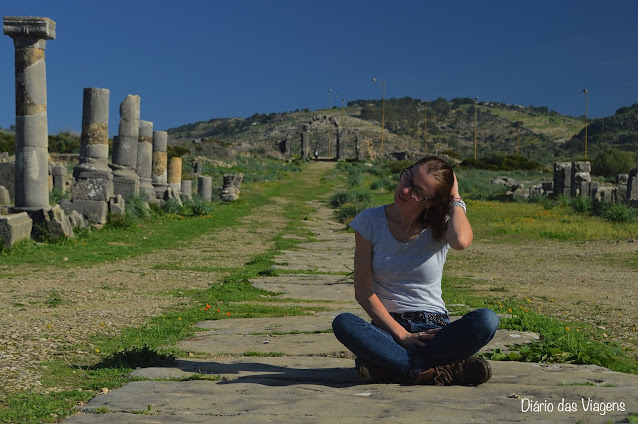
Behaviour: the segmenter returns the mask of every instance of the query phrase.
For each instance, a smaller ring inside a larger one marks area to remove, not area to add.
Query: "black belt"
[[[448,314],[442,314],[417,311],[418,312],[390,313],[390,315],[395,319],[401,319],[415,321],[429,321],[436,324],[443,326],[447,324],[449,320]]]

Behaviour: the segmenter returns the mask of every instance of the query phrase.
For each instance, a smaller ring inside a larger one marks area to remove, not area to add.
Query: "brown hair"
[[[422,159],[415,163],[412,167],[419,166],[423,166],[427,174],[432,175],[438,183],[435,192],[432,206],[426,210],[423,218],[425,222],[426,228],[431,228],[434,240],[439,241],[441,240],[447,227],[446,218],[448,214],[451,190],[454,183],[454,176],[452,168],[449,163],[435,156],[430,156]]]

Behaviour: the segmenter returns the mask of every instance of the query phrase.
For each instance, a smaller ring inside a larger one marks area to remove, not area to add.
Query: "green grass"
[[[461,315],[473,309],[487,307],[500,314],[510,315],[501,320],[500,328],[539,333],[542,339],[523,345],[511,347],[512,353],[505,353],[498,349],[482,356],[494,360],[506,360],[532,362],[552,362],[601,365],[616,371],[638,374],[638,363],[632,353],[624,350],[618,345],[605,341],[602,330],[587,324],[559,320],[534,311],[530,299],[504,298],[499,299],[491,292],[486,295],[484,291],[474,289],[478,285],[475,279],[443,278],[444,301],[449,305],[457,304],[464,305],[456,308],[450,306],[450,314]]]
[[[1,251],[4,269],[37,263],[42,269],[47,266],[85,268],[97,263],[134,257],[163,249],[175,249],[188,244],[191,239],[223,227],[230,228],[243,224],[239,221],[254,209],[268,204],[278,197],[296,198],[284,212],[287,223],[274,238],[274,247],[237,268],[220,268],[229,274],[206,290],[181,290],[185,303],[181,306],[167,309],[141,326],[125,328],[117,337],[92,337],[89,346],[73,346],[91,354],[68,354],[64,360],[54,360],[41,364],[47,367],[41,382],[44,390],[7,394],[0,398],[0,422],[53,422],[71,414],[78,403],[86,401],[103,388],[116,388],[130,381],[128,374],[137,367],[171,364],[176,356],[185,354],[173,347],[176,342],[192,335],[198,330],[192,324],[205,320],[274,316],[302,315],[324,310],[324,308],[280,305],[295,299],[276,299],[277,294],[252,287],[248,280],[270,272],[275,254],[284,249],[292,248],[302,240],[311,240],[312,234],[300,224],[313,210],[301,203],[323,195],[331,190],[330,181],[313,183],[313,187],[308,190],[308,184],[299,184],[303,177],[296,173],[296,178],[278,183],[264,182],[249,184],[242,191],[242,199],[231,204],[216,206],[212,217],[188,217],[173,215],[155,217],[126,228],[113,228],[88,234],[85,238],[55,244],[37,245],[33,243],[24,243],[16,249]],[[65,301],[58,292],[51,292],[45,301],[50,307],[55,307]],[[282,237],[283,233],[300,236],[294,239]],[[47,387],[59,390],[46,392]]]

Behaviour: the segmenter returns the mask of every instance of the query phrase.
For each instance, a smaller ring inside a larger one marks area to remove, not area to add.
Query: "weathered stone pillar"
[[[67,168],[62,165],[55,165],[52,169],[53,188],[58,190],[62,193],[66,193],[66,184]]]
[[[633,168],[630,172],[628,177],[627,188],[625,196],[626,200],[632,204],[636,203],[638,200],[638,168]]]
[[[556,196],[563,195],[569,197],[571,194],[571,186],[572,164],[571,162],[555,162],[554,165],[554,195]]]
[[[13,38],[15,50],[16,129],[15,210],[34,211],[48,207],[49,202],[48,179],[48,135],[46,78],[45,56],[46,40],[56,38],[56,23],[50,19],[38,17],[4,17],[4,34]]]
[[[223,186],[221,192],[221,197],[223,201],[228,202],[234,201],[238,199],[243,179],[243,174],[225,174],[223,177]]]
[[[168,133],[165,131],[154,131],[153,134],[152,170],[152,182],[155,192],[156,198],[163,199],[168,188],[167,179],[167,149]]]
[[[192,180],[182,180],[181,183],[181,188],[180,192],[182,197],[188,199],[188,200],[192,200]]]
[[[114,190],[115,195],[122,195],[125,199],[130,196],[137,196],[139,193],[139,177],[136,172],[138,143],[140,122],[140,97],[136,95],[128,95],[120,106],[120,120],[117,140],[114,139],[113,147],[112,162]]]
[[[182,158],[178,157],[173,157],[169,159],[168,170],[168,185],[174,192],[179,193],[181,192],[181,185],[182,163]]]
[[[136,171],[140,179],[140,187],[139,185],[140,194],[144,194],[144,200],[149,201],[155,199],[155,192],[152,181],[153,129],[153,122],[141,120],[139,130]]]
[[[208,202],[212,201],[212,178],[209,176],[198,176],[198,194],[201,199]]]
[[[337,161],[344,161],[346,160],[345,151],[345,144],[343,138],[343,132],[341,127],[339,126],[337,129],[337,135],[336,139],[337,149]]]
[[[108,165],[108,154],[109,150],[108,139],[109,101],[110,94],[109,89],[93,88],[84,88],[83,96],[82,128],[79,163],[73,170],[74,180],[72,187],[72,204],[71,209],[80,213],[90,222],[96,224],[106,224],[108,209],[108,201],[113,195],[113,174],[111,169]]]
[[[572,162],[571,171],[571,189],[570,193],[571,197],[575,197],[579,196],[584,197],[589,197],[589,184],[591,180],[590,171],[591,173],[591,163],[587,161],[581,161],[577,162]]]
[[[361,147],[360,143],[359,136],[358,134],[355,134],[355,153],[356,161],[360,161],[361,159]]]
[[[306,160],[308,159],[309,151],[309,131],[310,127],[307,123],[302,126],[301,137],[301,158],[302,160]]]

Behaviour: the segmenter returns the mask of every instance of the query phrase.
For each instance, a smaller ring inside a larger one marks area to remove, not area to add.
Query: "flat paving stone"
[[[178,342],[177,347],[185,351],[212,354],[222,354],[241,355],[247,352],[257,352],[265,354],[280,353],[290,356],[297,355],[343,356],[347,349],[331,334],[301,334],[279,335],[208,335],[204,334],[195,339]]]
[[[349,358],[294,356],[292,357],[245,357],[228,359],[212,360],[199,360],[191,358],[183,358],[178,360],[174,366],[168,367],[154,367],[139,369],[132,372],[131,376],[136,378],[157,379],[184,379],[196,374],[202,374],[219,377],[227,380],[241,378],[281,379],[286,381],[335,383],[344,384],[358,384],[359,380],[354,368],[354,360]]]
[[[463,423],[523,422],[536,423],[561,422],[603,422],[625,419],[628,412],[638,404],[638,376],[612,372],[600,367],[592,366],[556,365],[552,366],[527,363],[493,362],[494,377],[490,383],[475,387],[455,386],[442,387],[422,386],[406,386],[391,384],[366,385],[351,383],[352,372],[348,373],[344,382],[322,381],[303,382],[247,376],[231,380],[213,381],[133,381],[123,388],[94,398],[81,409],[89,413],[73,416],[68,423],[89,423],[109,415],[112,422],[165,422],[170,417],[176,422],[197,422],[202,417],[207,417],[210,422],[267,422],[352,423],[372,422],[413,423],[430,422]],[[614,410],[601,415],[600,411],[584,410],[590,400],[598,406],[603,402],[615,402]],[[155,421],[125,421],[140,418],[129,416],[133,412],[147,411]],[[575,412],[558,411],[562,400],[577,407]],[[544,410],[535,412],[528,408],[534,401],[546,406]],[[574,386],[568,384],[588,382],[595,386]],[[90,414],[99,410],[111,412],[107,414]],[[620,411],[620,401],[624,403],[625,411]]]
[[[332,321],[337,314],[333,312],[324,312],[311,316],[292,316],[265,318],[246,318],[215,320],[202,321],[196,324],[195,327],[210,330],[204,335],[208,336],[217,335],[244,335],[270,333],[295,332],[323,332],[331,329]]]
[[[283,280],[278,283],[276,279],[260,280],[253,282],[254,287],[279,293],[284,293],[276,297],[299,299],[305,299],[309,300],[320,299],[328,301],[345,302],[354,304],[354,289],[352,284],[348,283],[335,283],[336,278],[326,279],[332,283],[321,284],[321,282],[305,284],[297,282],[285,282],[288,280]]]

